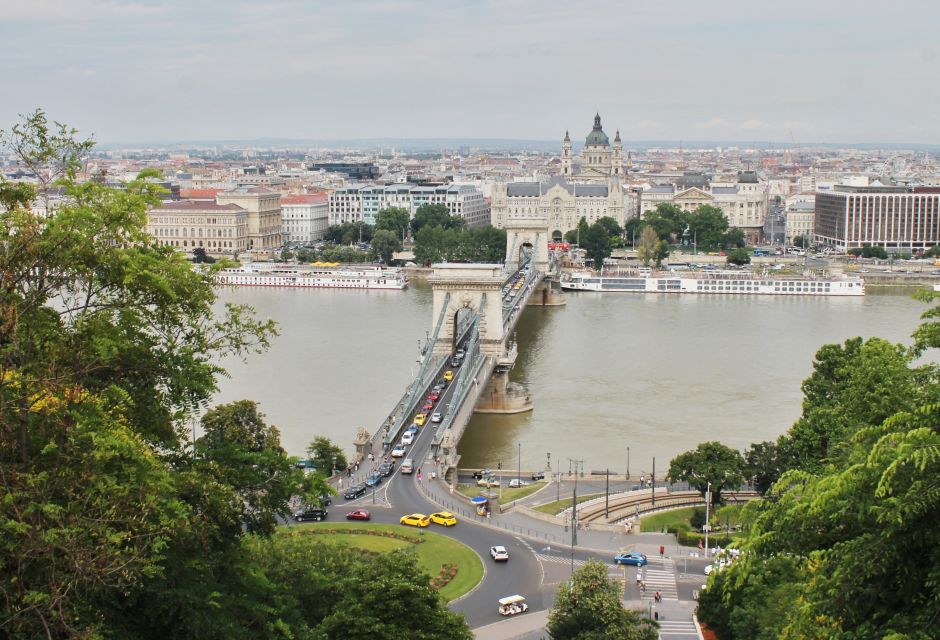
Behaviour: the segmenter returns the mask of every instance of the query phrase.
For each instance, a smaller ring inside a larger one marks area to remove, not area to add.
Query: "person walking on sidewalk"
[[[659,549],[659,553],[662,560],[664,557],[665,548],[664,545],[660,545]]]

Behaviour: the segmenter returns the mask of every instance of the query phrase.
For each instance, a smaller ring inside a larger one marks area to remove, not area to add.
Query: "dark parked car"
[[[493,475],[492,470],[488,469],[483,469],[473,472],[473,479],[482,479],[489,476]]]
[[[545,478],[545,474],[542,472],[536,472],[532,473],[531,478],[534,481],[538,480],[542,480]]]
[[[363,484],[359,484],[348,488],[344,494],[344,499],[351,500],[360,497],[366,493],[366,486]]]
[[[328,515],[328,510],[321,508],[307,508],[307,509],[299,511],[295,513],[295,520],[298,522],[303,522],[308,520],[319,521],[326,519]]]
[[[379,466],[377,470],[382,476],[386,476],[390,475],[394,468],[394,466],[390,463],[386,462]]]

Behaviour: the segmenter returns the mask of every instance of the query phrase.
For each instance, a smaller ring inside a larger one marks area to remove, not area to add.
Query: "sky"
[[[940,1],[794,0],[789,2],[672,0],[444,0],[421,2],[386,0],[293,1],[289,0],[0,0],[0,68],[3,72],[0,129],[6,129],[36,107],[104,143],[275,138],[314,140],[365,138],[489,138],[556,140],[568,129],[575,140],[590,132],[594,112],[600,112],[609,135],[619,129],[627,147],[630,140],[735,140],[745,142],[940,143]]]

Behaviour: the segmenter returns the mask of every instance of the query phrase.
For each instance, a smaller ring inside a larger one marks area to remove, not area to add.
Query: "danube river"
[[[510,377],[530,387],[535,407],[532,413],[512,416],[475,415],[460,445],[461,466],[515,466],[520,444],[523,468],[544,468],[550,452],[553,467],[567,470],[571,458],[584,460],[584,468],[626,471],[628,447],[632,474],[650,471],[655,456],[659,476],[671,458],[705,440],[718,440],[742,450],[751,442],[773,439],[788,429],[800,414],[802,381],[811,373],[813,355],[820,346],[859,335],[907,343],[926,306],[904,293],[872,293],[862,298],[602,294],[568,293],[566,307],[526,309],[516,329],[520,356]],[[357,426],[374,431],[398,400],[415,371],[419,345],[431,328],[431,290],[419,281],[406,291],[369,291],[248,288],[221,290],[222,301],[251,304],[261,317],[277,320],[281,333],[267,353],[223,362],[231,376],[220,381],[219,402],[248,398],[258,401],[269,422],[279,427],[285,448],[300,455],[315,435],[325,435],[349,450]]]

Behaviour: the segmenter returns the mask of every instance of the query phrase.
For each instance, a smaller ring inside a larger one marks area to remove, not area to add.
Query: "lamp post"
[[[710,482],[707,482],[707,488],[705,497],[706,499],[706,512],[705,535],[705,557],[708,558],[708,536],[710,528],[709,520],[710,506]]]
[[[331,477],[336,474],[335,473],[336,460],[336,456],[333,456],[332,459],[331,468],[331,472],[330,477]]]
[[[517,444],[517,484],[521,485],[521,442]]]
[[[627,463],[626,480],[629,481],[630,477],[630,448],[631,447],[627,446]]]

